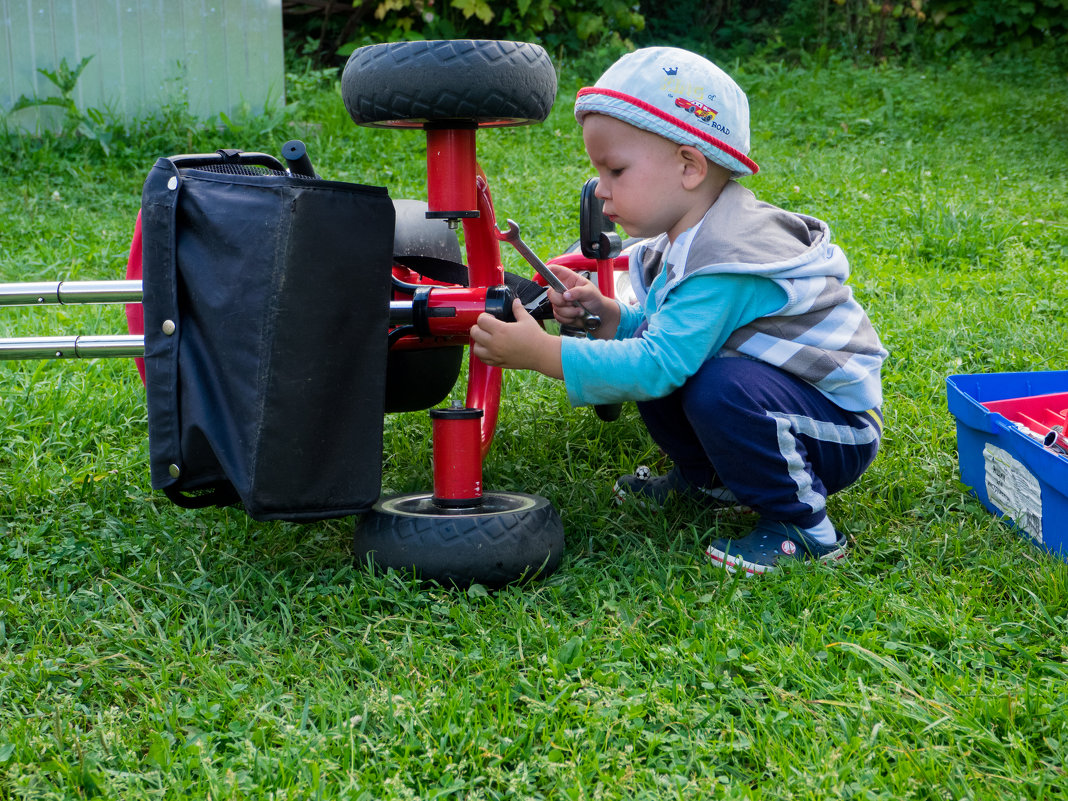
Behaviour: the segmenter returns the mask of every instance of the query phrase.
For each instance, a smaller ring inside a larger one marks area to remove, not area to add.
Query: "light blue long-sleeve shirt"
[[[678,388],[718,351],[736,329],[783,306],[787,294],[767,277],[738,274],[696,275],[681,283],[665,295],[667,272],[663,270],[651,284],[643,307],[621,304],[621,319],[614,340],[561,338],[561,354],[565,385],[569,402],[574,406],[634,400],[647,400],[665,396]],[[639,337],[634,334],[646,319],[649,323]]]

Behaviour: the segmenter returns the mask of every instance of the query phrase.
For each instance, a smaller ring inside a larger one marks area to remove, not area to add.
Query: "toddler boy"
[[[706,59],[683,49],[658,47],[639,50],[620,59],[592,86],[579,91],[575,108],[606,215],[633,237],[648,238],[631,252],[630,279],[640,303],[626,306],[603,296],[594,284],[566,268],[553,267],[569,291],[549,294],[558,322],[577,327],[580,304],[603,319],[594,339],[550,336],[516,303],[514,324],[482,314],[471,332],[473,353],[489,365],[538,371],[563,381],[573,406],[634,400],[652,437],[675,464],[666,476],[623,476],[615,491],[661,504],[672,494],[693,497],[714,506],[743,505],[760,515],[754,530],[739,539],[714,539],[706,554],[733,572],[764,573],[784,559],[835,561],[846,555],[846,541],[826,515],[826,496],[854,483],[875,458],[882,430],[880,368],[887,354],[866,315],[845,283],[849,264],[823,221],[762,203],[736,180],[759,170],[749,156],[749,109],[745,94],[727,74]]]

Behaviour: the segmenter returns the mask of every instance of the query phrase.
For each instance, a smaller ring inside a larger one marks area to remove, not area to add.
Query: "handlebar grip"
[[[299,140],[289,140],[282,147],[282,155],[291,173],[311,178],[316,177],[311,161],[307,154],[306,144]]]

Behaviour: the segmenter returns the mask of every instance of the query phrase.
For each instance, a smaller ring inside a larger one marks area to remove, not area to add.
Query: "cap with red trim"
[[[575,115],[580,124],[588,113],[605,114],[678,143],[696,147],[712,161],[730,170],[734,177],[755,174],[759,168],[748,156],[750,143],[748,102],[745,94],[730,76],[707,59],[684,49],[669,47],[643,48],[622,57],[605,72],[594,86],[581,89],[576,98]]]

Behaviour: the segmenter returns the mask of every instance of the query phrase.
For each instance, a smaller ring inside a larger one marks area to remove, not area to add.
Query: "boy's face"
[[[603,114],[588,114],[583,121],[583,138],[588,155],[598,174],[599,182],[596,196],[604,200],[604,212],[612,221],[621,225],[628,235],[645,238],[667,233],[672,242],[680,234],[700,220],[707,208],[707,204],[701,209],[683,183],[688,160],[680,154],[681,145]]]

